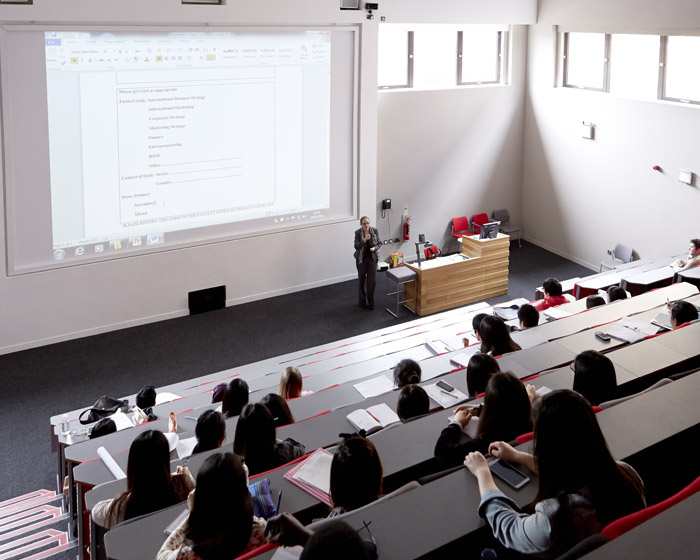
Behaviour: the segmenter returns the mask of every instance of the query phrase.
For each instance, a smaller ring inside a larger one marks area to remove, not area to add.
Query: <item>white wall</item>
[[[229,305],[352,278],[355,274],[350,240],[357,223],[351,222],[210,245],[14,277],[0,276],[0,354],[29,347],[186,314],[188,291],[226,284]],[[229,0],[226,6],[184,6],[177,0],[36,0],[33,6],[3,5],[0,9],[0,23],[139,25],[174,24],[256,25],[355,24],[361,26],[360,73],[359,214],[376,215],[377,154],[397,141],[390,135],[382,134],[383,146],[377,147],[376,36],[380,16],[391,22],[534,23],[536,0],[495,0],[484,5],[476,0],[448,0],[433,4],[411,0],[383,0],[374,20],[367,20],[363,11],[340,11],[336,0],[305,0],[302,4],[285,0]],[[0,214],[0,260],[5,263],[4,206]],[[500,123],[493,144],[501,150],[503,129],[507,122]],[[424,168],[439,169],[440,161],[424,160]],[[510,112],[511,99],[505,99],[503,109]],[[454,135],[451,126],[445,134]],[[491,143],[490,136],[480,142]]]
[[[530,27],[528,61],[528,88],[524,146],[523,211],[525,236],[535,243],[597,270],[599,263],[616,242],[623,242],[634,247],[642,258],[656,258],[686,252],[689,239],[700,236],[697,225],[700,206],[700,190],[677,182],[679,169],[700,173],[699,131],[700,127],[700,108],[660,102],[647,102],[618,98],[609,94],[554,87],[556,34],[552,25],[602,27],[609,31],[642,30],[659,33],[666,29],[683,29],[692,21],[700,25],[700,3],[679,0],[662,3],[646,0],[642,2],[574,1],[541,0],[537,26]],[[581,138],[581,122],[594,122],[596,138],[592,141]],[[660,165],[664,173],[652,171],[654,165]]]
[[[508,86],[486,87],[414,92],[397,90],[384,90],[379,95],[378,143],[379,147],[377,199],[391,198],[394,211],[386,220],[379,217],[380,231],[386,237],[401,237],[401,217],[404,205],[408,205],[411,222],[411,241],[389,247],[386,252],[400,250],[407,256],[415,256],[415,242],[419,233],[445,250],[451,241],[451,221],[453,217],[468,216],[504,207],[509,209],[512,223],[519,224],[521,219],[522,146],[523,136],[525,71],[527,32],[523,26],[515,26],[512,33],[512,77]]]

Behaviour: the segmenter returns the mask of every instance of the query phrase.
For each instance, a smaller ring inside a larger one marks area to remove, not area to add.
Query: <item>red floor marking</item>
[[[0,546],[0,552],[10,551],[0,555],[0,560],[6,560],[48,545],[54,542],[58,542],[59,546],[68,544],[68,538],[66,533],[52,529],[48,529],[35,534]]]
[[[0,527],[0,540],[4,540],[17,534],[17,531],[7,534],[4,532],[18,527],[23,527],[18,534],[29,532],[33,526],[24,527],[27,523],[32,523],[43,519],[49,516],[50,523],[57,521],[64,515],[61,507],[49,506],[43,506],[14,515],[7,519]]]
[[[8,507],[13,504],[31,499],[35,499],[41,497],[56,496],[55,491],[41,490],[31,492],[24,495],[9,499],[0,503],[0,515],[2,515],[4,508]]]

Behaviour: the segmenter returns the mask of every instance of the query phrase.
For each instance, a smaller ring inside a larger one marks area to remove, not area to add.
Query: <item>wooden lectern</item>
[[[510,237],[499,233],[495,239],[481,239],[471,236],[463,236],[461,253],[466,259],[458,255],[453,255],[422,262],[418,265],[414,264],[405,265],[417,273],[416,285],[410,284],[405,285],[405,299],[410,301],[415,295],[415,301],[408,306],[421,316],[443,311],[508,293],[508,274]]]

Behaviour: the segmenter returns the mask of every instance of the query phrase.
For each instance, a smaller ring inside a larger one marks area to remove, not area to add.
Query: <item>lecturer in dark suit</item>
[[[380,242],[377,228],[370,227],[370,220],[367,216],[363,216],[360,220],[361,228],[355,231],[354,247],[355,251],[354,255],[358,272],[359,284],[358,292],[359,298],[359,306],[362,308],[369,307],[369,309],[374,309],[374,294],[376,282],[376,272]]]

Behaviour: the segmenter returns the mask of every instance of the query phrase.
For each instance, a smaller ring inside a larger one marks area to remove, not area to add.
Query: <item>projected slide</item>
[[[47,33],[47,78],[49,115],[54,249],[124,238],[133,246],[133,237],[158,233],[153,239],[160,243],[168,232],[295,213],[309,213],[330,208],[330,36],[326,33],[239,34],[227,33],[121,34]],[[80,173],[66,164],[64,157],[67,150],[80,155]],[[79,194],[84,204],[70,207],[68,214],[61,200]],[[64,111],[66,106],[75,106],[77,111]]]

